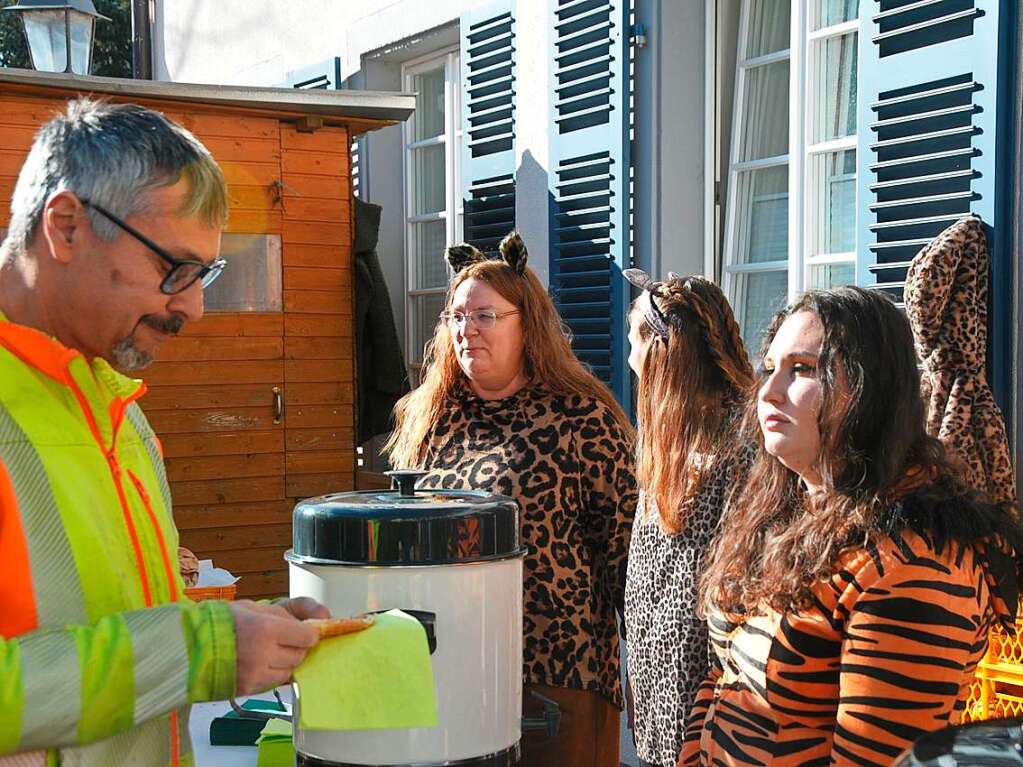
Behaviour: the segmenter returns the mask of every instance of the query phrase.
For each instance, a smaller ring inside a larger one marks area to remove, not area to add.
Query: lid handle
[[[383,472],[392,480],[392,489],[398,489],[400,497],[413,497],[415,493],[415,486],[418,480],[427,475],[428,472],[420,470],[411,469],[409,470],[394,470]]]

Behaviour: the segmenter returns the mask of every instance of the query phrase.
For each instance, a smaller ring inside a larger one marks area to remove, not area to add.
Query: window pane
[[[743,264],[788,260],[788,166],[783,166],[740,172],[736,178],[735,212],[733,221],[735,250],[729,259],[729,263]]]
[[[848,34],[816,41],[813,45],[812,72],[815,82],[814,91],[817,95],[816,113],[812,141],[819,142],[856,134],[857,70],[857,33]]]
[[[739,155],[741,161],[746,161],[787,154],[789,133],[789,61],[781,61],[747,70],[744,87],[741,143]]]
[[[22,16],[30,49],[32,50],[34,68],[41,71],[64,72],[67,64],[66,44],[64,36],[65,28],[65,14],[63,10],[36,10]]]
[[[413,344],[408,354],[413,362],[421,362],[423,358],[423,351],[426,344],[433,336],[440,313],[444,310],[445,294],[438,294],[412,297],[414,325],[412,334]]]
[[[816,191],[817,199],[808,200],[808,215],[813,216],[816,232],[815,241],[810,243],[813,255],[851,252],[855,250],[856,180],[856,154],[855,149],[812,155],[809,160],[810,170],[814,177],[813,187]]]
[[[446,221],[440,220],[423,223],[412,223],[417,277],[415,289],[446,287],[448,279],[445,257],[446,239]]]
[[[445,78],[443,65],[437,69],[417,75],[412,78],[412,88],[416,92],[415,133],[414,137],[416,141],[441,135],[445,132],[444,107],[444,86]]]
[[[747,348],[755,359],[759,353],[762,337],[773,315],[786,305],[788,277],[787,270],[750,273],[733,274],[733,306],[738,307],[739,321]]]
[[[790,0],[747,0],[749,4],[749,19],[746,54],[747,59],[790,48]]]
[[[441,144],[432,146],[413,149],[413,170],[415,177],[415,214],[440,212],[445,210],[445,146]]]
[[[281,239],[279,235],[223,234],[222,239],[221,256],[227,259],[228,264],[221,276],[203,292],[205,312],[261,312],[282,311],[282,299]]]
[[[859,10],[859,0],[813,0],[813,30],[857,19]]]
[[[831,288],[855,283],[855,264],[840,263],[838,264],[827,264],[812,266],[809,273],[808,288],[813,290]]]

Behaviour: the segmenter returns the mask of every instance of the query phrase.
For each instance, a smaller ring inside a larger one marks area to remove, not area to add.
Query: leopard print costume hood
[[[913,331],[917,353],[923,364],[922,387],[928,406],[928,432],[942,441],[965,464],[965,482],[1000,502],[1016,503],[1017,495],[1003,418],[986,378],[988,275],[988,248],[981,219],[971,216],[962,219],[947,229],[916,255],[909,268],[904,293],[907,312]]]

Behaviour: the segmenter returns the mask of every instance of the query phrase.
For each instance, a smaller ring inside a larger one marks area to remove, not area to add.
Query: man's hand
[[[293,670],[304,658],[308,650],[315,646],[319,640],[318,629],[303,622],[282,605],[262,605],[246,600],[229,603],[235,622],[237,653],[236,695],[249,695],[261,692],[291,681]]]
[[[327,607],[315,600],[309,597],[298,597],[278,600],[273,603],[276,606],[282,607],[292,615],[300,620],[311,619],[327,619],[331,618],[331,613]]]

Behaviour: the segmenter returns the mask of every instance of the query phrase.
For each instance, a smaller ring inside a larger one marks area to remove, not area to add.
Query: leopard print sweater
[[[628,641],[628,674],[633,696],[635,740],[639,759],[651,765],[674,765],[684,739],[684,725],[699,688],[708,673],[710,650],[707,622],[697,615],[698,587],[705,556],[719,524],[727,496],[749,461],[744,453],[734,460],[720,460],[685,513],[686,527],[680,535],[670,536],[660,526],[658,509],[652,498],[642,492],[630,546],[625,597],[625,618]]]
[[[590,397],[556,395],[530,386],[507,398],[488,401],[462,389],[431,432],[423,468],[429,472],[419,483],[423,488],[472,489],[508,495],[521,506],[523,543],[528,549],[524,564],[524,682],[596,691],[620,708],[623,704],[619,675],[619,647],[616,615],[623,611],[627,552],[637,500],[631,435],[606,406]]]
[[[908,271],[904,292],[907,313],[912,327],[917,352],[923,364],[922,384],[924,397],[928,402],[928,432],[942,441],[961,461],[965,471],[964,480],[997,501],[1015,503],[1017,495],[1003,417],[986,379],[988,275],[988,249],[982,222],[973,216],[962,219],[948,228],[917,254]]]

